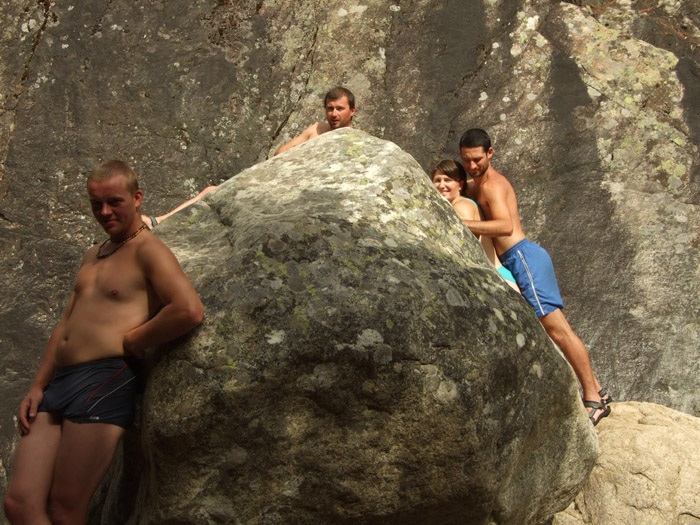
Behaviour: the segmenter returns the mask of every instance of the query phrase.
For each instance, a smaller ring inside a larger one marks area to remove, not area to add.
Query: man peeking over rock
[[[318,122],[311,125],[300,134],[289,142],[277,149],[274,155],[277,155],[322,134],[339,128],[352,126],[352,119],[355,113],[355,97],[349,90],[343,87],[335,87],[328,92],[324,99],[324,104],[327,122]]]

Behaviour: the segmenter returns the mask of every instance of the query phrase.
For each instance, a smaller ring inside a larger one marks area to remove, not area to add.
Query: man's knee
[[[566,345],[566,343],[571,337],[571,333],[564,328],[559,326],[545,325],[545,329],[550,338],[559,346]]]
[[[51,516],[52,524],[65,524],[84,523],[86,519],[89,505],[93,491],[91,485],[87,484],[60,483],[54,482],[49,495],[49,512]]]
[[[39,523],[49,523],[45,510],[45,506],[36,503],[10,487],[4,498],[4,512],[10,524]]]
[[[22,515],[21,508],[21,504],[15,495],[8,491],[4,499],[4,511],[5,515],[10,523],[19,523]]]
[[[550,337],[557,342],[557,340],[561,340],[575,335],[564,315],[560,309],[556,309],[551,312],[539,318],[541,323]]]
[[[58,496],[51,495],[49,504],[52,525],[66,524],[84,523],[86,518],[89,501],[86,503],[74,501]]]

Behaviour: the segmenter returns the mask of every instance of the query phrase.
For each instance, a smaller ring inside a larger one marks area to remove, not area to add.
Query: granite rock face
[[[665,407],[649,403],[613,403],[613,413],[597,426],[601,450],[598,461],[583,489],[570,508],[554,517],[553,525],[570,525],[616,523],[670,524],[687,525],[700,523],[700,467],[697,460],[697,445],[700,441],[700,419]]]
[[[597,439],[579,401],[575,377],[521,296],[508,288],[447,202],[440,197],[416,161],[393,144],[347,128],[330,133],[243,172],[166,224],[158,234],[171,246],[200,293],[207,311],[204,325],[184,343],[166,354],[152,371],[144,398],[141,429],[146,468],[140,478],[132,523],[539,523],[568,505],[581,486],[597,456]],[[115,515],[107,504],[103,517]]]
[[[397,144],[427,170],[438,159],[457,156],[457,140],[466,127],[483,126],[495,139],[494,166],[508,176],[517,191],[525,232],[552,254],[570,322],[588,346],[598,378],[620,399],[655,402],[700,416],[700,386],[698,382],[700,297],[700,189],[700,4],[694,0],[575,0],[496,0],[463,2],[370,0],[350,5],[345,1],[195,0],[189,2],[94,0],[72,3],[29,0],[8,0],[0,3],[0,280],[4,291],[0,312],[0,463],[8,465],[18,437],[12,417],[28,388],[44,346],[67,301],[80,257],[92,243],[102,240],[85,199],[84,176],[101,160],[118,156],[133,163],[147,196],[144,212],[162,214],[210,184],[218,184],[260,161],[311,122],[324,119],[320,99],[330,86],[344,83],[358,95],[356,127]],[[0,490],[6,485],[6,469],[0,467]]]

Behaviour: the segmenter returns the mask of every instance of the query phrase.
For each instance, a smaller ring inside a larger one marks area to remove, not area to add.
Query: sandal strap
[[[610,396],[605,388],[601,388],[598,393],[598,394],[601,398],[602,402],[606,404],[606,405],[612,402],[613,400],[612,396]],[[607,399],[603,399],[606,398],[607,396]]]
[[[596,426],[600,420],[610,414],[610,408],[605,403],[596,401],[588,400],[583,400],[584,407],[592,409],[588,416],[592,424]],[[596,418],[596,411],[601,410],[598,416]]]

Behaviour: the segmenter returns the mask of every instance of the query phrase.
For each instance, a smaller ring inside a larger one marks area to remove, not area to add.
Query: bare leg
[[[548,334],[561,350],[571,365],[583,389],[583,396],[585,400],[600,401],[601,399],[598,393],[601,389],[592,369],[587,349],[581,340],[573,331],[561,310],[558,309],[540,318],[540,321]]]
[[[29,433],[23,436],[19,443],[14,462],[12,481],[5,497],[4,506],[5,513],[11,524],[50,524],[46,511],[48,497],[52,481],[55,462],[61,438],[61,426],[49,413],[39,412],[31,425]]]
[[[62,437],[56,460],[54,477],[49,497],[53,524],[85,524],[90,499],[109,467],[120,439],[125,429],[115,425],[103,423],[74,423],[64,420]]]

